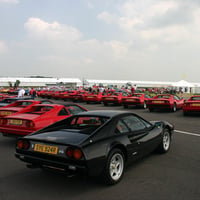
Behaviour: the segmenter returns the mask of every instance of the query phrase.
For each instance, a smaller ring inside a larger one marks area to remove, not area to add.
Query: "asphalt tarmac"
[[[173,142],[170,151],[164,155],[153,153],[141,160],[134,163],[126,168],[124,176],[121,182],[113,186],[107,186],[96,180],[90,178],[74,176],[69,178],[62,174],[44,172],[39,169],[28,169],[24,163],[14,157],[16,139],[4,137],[0,135],[0,200],[77,200],[139,200],[200,200],[200,121],[200,115],[190,116],[184,117],[181,109],[174,113],[163,111],[150,113],[148,110],[131,108],[125,109],[119,106],[103,106],[103,104],[93,104],[79,103],[89,110],[125,110],[133,112],[149,120],[166,120],[175,125],[175,132],[173,136]],[[54,101],[64,104],[66,102],[60,101]]]

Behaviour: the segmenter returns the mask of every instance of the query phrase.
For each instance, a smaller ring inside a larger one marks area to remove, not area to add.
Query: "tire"
[[[103,178],[104,183],[108,185],[112,185],[117,183],[122,179],[124,172],[124,167],[125,161],[123,152],[119,149],[113,149],[109,154],[107,160],[106,165],[104,169],[102,178]]]
[[[165,153],[169,151],[171,144],[171,135],[168,129],[164,129],[163,132],[161,144],[159,145],[158,150],[159,153]]]
[[[147,107],[147,105],[145,101],[144,102],[142,108],[146,109]]]
[[[103,102],[104,106],[107,106],[109,104],[107,102]]]
[[[124,108],[128,108],[128,105],[123,105]]]
[[[152,112],[155,110],[153,108],[149,108],[149,111]]]
[[[176,112],[177,108],[176,109],[176,104],[174,103],[172,108],[172,112]]]

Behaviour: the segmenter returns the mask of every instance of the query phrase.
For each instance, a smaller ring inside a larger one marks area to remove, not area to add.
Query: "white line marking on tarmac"
[[[200,134],[192,133],[178,130],[174,130],[175,132],[184,134],[189,135],[200,137]]]

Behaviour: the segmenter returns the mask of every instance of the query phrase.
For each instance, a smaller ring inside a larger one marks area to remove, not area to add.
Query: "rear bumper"
[[[31,168],[42,168],[49,169],[53,171],[61,172],[67,174],[78,174],[89,175],[88,170],[86,165],[82,164],[78,164],[70,163],[66,161],[57,161],[55,160],[42,158],[30,155],[26,155],[22,154],[16,152],[15,154],[16,158],[17,158],[26,163],[27,163],[27,166]]]
[[[151,108],[155,109],[153,108],[158,109],[170,109],[174,106],[173,105],[167,104],[147,104],[147,108]]]
[[[11,128],[7,129],[9,128],[0,127],[0,132],[5,136],[15,136],[13,137],[18,136],[25,136],[30,134],[36,130],[27,130],[22,128],[20,129],[9,129]]]
[[[200,108],[192,107],[183,107],[183,111],[186,112],[200,112]]]
[[[144,104],[141,102],[121,102],[122,105],[127,105],[138,106],[142,106]]]

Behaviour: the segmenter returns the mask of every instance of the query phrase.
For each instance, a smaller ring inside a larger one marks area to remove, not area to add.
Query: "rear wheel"
[[[172,112],[176,112],[177,108],[176,109],[176,104],[174,103],[172,108]]]
[[[153,108],[149,108],[149,111],[152,112],[155,110]]]
[[[168,129],[164,129],[163,133],[162,140],[158,148],[158,152],[161,153],[165,153],[169,151],[171,144],[171,137],[170,133]]]
[[[107,160],[107,162],[105,168],[103,172],[103,176],[102,176],[105,183],[109,185],[112,185],[117,183],[122,179],[124,171],[124,156],[123,152],[119,149],[113,149],[109,154]]]
[[[147,108],[147,107],[145,100],[142,107],[145,109]]]
[[[107,106],[109,104],[107,102],[103,102],[104,106]]]

